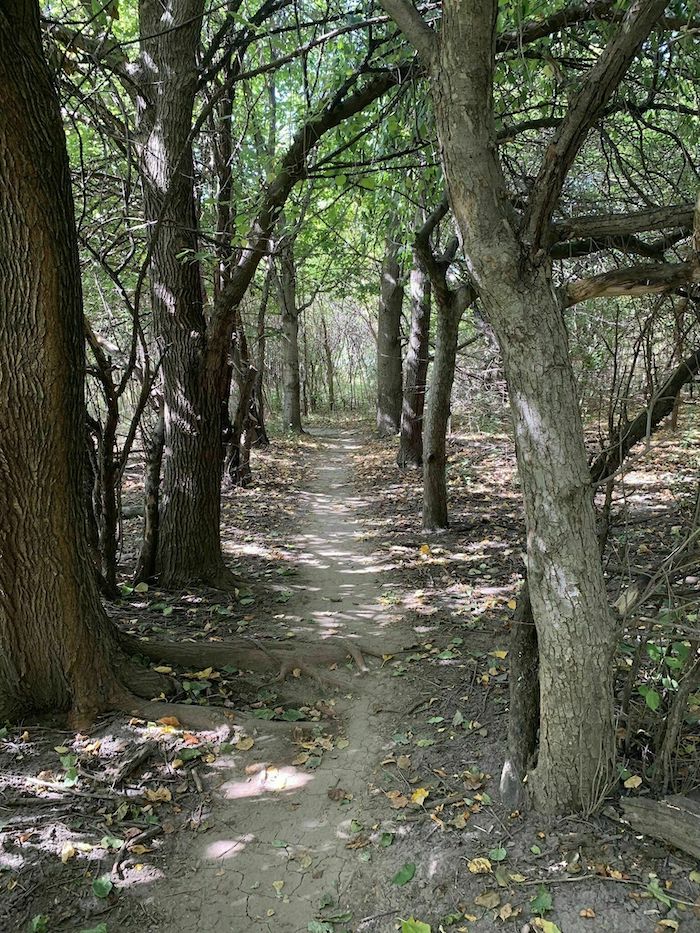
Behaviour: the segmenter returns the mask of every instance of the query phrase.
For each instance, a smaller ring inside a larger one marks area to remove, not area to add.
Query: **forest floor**
[[[619,819],[614,799],[597,817],[550,822],[502,809],[497,784],[505,752],[508,634],[523,566],[521,513],[509,441],[504,435],[469,437],[468,447],[453,444],[450,488],[453,528],[428,539],[420,529],[420,477],[401,474],[394,465],[395,442],[374,440],[367,425],[319,428],[297,440],[279,441],[254,456],[255,486],[225,494],[222,529],[228,561],[246,583],[235,595],[202,590],[176,594],[125,588],[123,601],[109,609],[125,629],[138,635],[219,642],[234,634],[299,644],[299,664],[312,660],[314,645],[340,634],[374,650],[364,674],[349,660],[324,673],[343,680],[340,690],[293,671],[287,682],[237,669],[176,671],[182,703],[246,710],[260,723],[243,734],[188,732],[177,720],[149,723],[110,717],[88,735],[74,735],[48,723],[0,733],[0,930],[203,933],[389,933],[404,927],[411,933],[481,931],[700,931],[700,875],[689,858],[633,834]],[[660,517],[676,522],[678,488],[663,502],[658,464],[652,475],[639,472],[634,494],[650,507],[650,525],[627,530],[636,552],[651,560],[669,534]],[[678,481],[696,468],[682,448],[670,443],[662,465]],[[133,559],[138,521],[126,531],[125,568]],[[137,476],[125,494],[138,502]]]

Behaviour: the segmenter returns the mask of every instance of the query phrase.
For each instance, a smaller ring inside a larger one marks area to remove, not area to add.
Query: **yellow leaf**
[[[162,786],[155,789],[147,789],[145,795],[148,800],[152,802],[171,802],[172,798],[171,792],[167,787]]]
[[[199,679],[203,680],[208,679],[211,677],[213,671],[213,667],[208,667],[200,671],[196,672],[191,675],[194,679]]]
[[[514,610],[516,609],[517,605],[516,599],[512,599],[508,601],[507,605],[509,609]]]
[[[630,777],[624,781],[624,787],[630,789],[635,789],[639,787],[642,783],[642,777],[634,775]]]
[[[156,672],[165,674],[169,674],[173,671],[172,667],[168,666],[157,666],[153,668]]]
[[[428,789],[422,787],[418,787],[411,795],[411,801],[417,804],[422,805],[430,793]]]
[[[75,842],[74,845],[77,850],[84,853],[91,852],[94,847],[93,845],[85,842]]]
[[[248,736],[241,737],[236,744],[235,742],[235,747],[241,751],[245,751],[249,750],[254,747],[255,742],[253,738]]]
[[[675,931],[679,929],[679,922],[675,920],[666,918],[657,922],[657,926],[667,928]]]
[[[75,847],[71,842],[66,842],[63,846],[61,850],[61,861],[64,865],[78,853]]]
[[[494,650],[488,653],[491,656],[502,660],[506,658],[508,654],[508,650]]]
[[[129,850],[132,853],[136,855],[142,855],[153,850],[141,844],[136,844],[131,846]]]
[[[521,874],[517,873],[513,873],[509,875],[511,881],[518,883],[524,882],[527,879]]]
[[[543,931],[543,933],[561,933],[560,928],[553,922],[541,917],[537,917],[532,920],[534,926]]]
[[[489,859],[482,857],[478,857],[468,862],[468,869],[471,873],[478,874],[484,874],[492,871],[491,863]]]
[[[273,887],[279,896],[280,895],[285,883],[283,880],[277,880],[272,883]]]
[[[596,917],[595,911],[591,908],[585,908],[580,910],[579,916],[585,919],[592,919]]]
[[[302,753],[294,758],[292,764],[296,766],[305,764],[308,760],[310,756],[308,753]]]
[[[173,769],[178,769],[182,767],[184,763],[182,759],[178,758],[177,758],[172,761],[171,765]]]
[[[426,543],[424,543],[420,546],[419,551],[419,553],[424,556],[430,555],[431,551],[430,546]]]

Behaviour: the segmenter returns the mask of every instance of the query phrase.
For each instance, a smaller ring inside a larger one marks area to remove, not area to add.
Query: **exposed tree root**
[[[307,723],[262,720],[247,713],[219,708],[153,701],[144,704],[135,699],[132,703],[128,703],[123,707],[123,711],[134,717],[148,721],[175,718],[182,726],[197,731],[217,731],[222,738],[234,731],[248,734],[261,733],[272,735],[290,736],[301,729],[310,729],[315,723]]]
[[[280,645],[268,646],[261,642],[246,638],[233,638],[227,642],[218,644],[189,642],[182,643],[141,640],[123,633],[120,637],[123,648],[129,653],[142,655],[154,661],[165,661],[187,667],[202,668],[211,666],[217,670],[232,664],[243,670],[267,671],[276,669],[280,682],[297,669],[318,679],[328,680],[326,674],[320,675],[316,668],[325,665],[341,663],[350,655],[361,674],[369,670],[363,655],[381,657],[381,653],[344,638],[327,639],[313,645],[297,643],[293,646]]]

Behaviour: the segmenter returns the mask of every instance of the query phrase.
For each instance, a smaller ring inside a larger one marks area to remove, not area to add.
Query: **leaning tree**
[[[497,51],[507,45],[508,37],[497,36],[498,0],[445,0],[437,30],[430,26],[409,0],[380,0],[417,51],[430,81],[449,201],[460,231],[467,265],[481,304],[500,344],[509,391],[527,529],[527,559],[531,601],[539,641],[540,727],[537,764],[527,778],[533,805],[551,813],[593,807],[612,776],[614,757],[611,668],[616,632],[610,614],[596,536],[595,517],[581,418],[562,311],[566,303],[612,292],[610,277],[557,291],[552,278],[553,220],[568,176],[593,124],[599,119],[666,9],[666,0],[632,0],[612,36],[579,83],[562,115],[548,124],[555,127],[524,196],[509,190],[498,151],[494,104]],[[617,292],[665,290],[682,281],[698,277],[698,263],[690,261],[678,268],[615,271]],[[595,3],[562,11],[531,25],[530,34],[546,36],[564,28],[571,21],[607,11],[620,20],[615,4]],[[526,23],[515,42],[529,40]],[[617,218],[616,231],[624,230],[624,218]]]

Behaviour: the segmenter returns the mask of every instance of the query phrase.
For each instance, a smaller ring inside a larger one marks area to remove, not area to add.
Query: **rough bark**
[[[399,452],[396,461],[401,468],[421,468],[423,461],[423,423],[428,367],[431,302],[429,277],[418,253],[414,250],[413,265],[410,274],[411,320],[409,342],[404,364],[404,379]],[[440,371],[434,365],[434,372]]]
[[[321,317],[321,324],[323,336],[325,362],[326,366],[326,379],[328,399],[328,407],[331,414],[335,409],[334,370],[332,349],[330,343],[326,321],[323,315]]]
[[[220,548],[220,486],[223,455],[221,405],[223,394],[223,371],[205,366],[207,339],[200,266],[195,257],[198,245],[194,190],[194,170],[190,134],[197,81],[197,60],[204,0],[176,0],[165,9],[157,0],[141,0],[139,7],[141,36],[141,69],[139,105],[139,161],[145,217],[149,230],[151,255],[150,276],[155,333],[164,351],[162,371],[165,435],[156,567],[162,587],[177,587],[200,581],[216,585],[228,579]]]
[[[377,429],[380,436],[392,436],[399,433],[401,420],[402,394],[402,370],[400,330],[404,290],[401,280],[401,271],[398,259],[399,245],[393,238],[392,223],[385,244],[385,252],[381,270],[380,293],[377,334]]]
[[[540,656],[540,739],[537,766],[528,778],[532,801],[544,811],[587,810],[596,805],[612,771],[614,744],[610,663],[616,637],[606,600],[580,416],[560,303],[552,291],[551,262],[542,248],[565,177],[589,129],[610,98],[664,5],[660,0],[633,3],[619,33],[603,51],[559,125],[541,167],[522,231],[513,230],[514,215],[498,158],[493,113],[493,85],[497,0],[476,0],[470,4],[444,0],[440,42],[411,4],[398,0],[382,2],[416,46],[430,74],[437,126],[451,207],[459,226],[472,280],[501,346],[511,402],[528,537],[528,574]]]
[[[159,523],[159,501],[164,440],[164,423],[163,404],[161,398],[156,424],[148,448],[144,480],[144,496],[145,500],[142,542],[135,574],[135,582],[149,582],[154,578],[156,571],[156,558],[158,545]]]
[[[698,801],[685,797],[676,796],[660,801],[643,798],[625,798],[622,802],[624,817],[631,825],[635,833],[640,833],[663,841],[687,853],[696,859],[700,859],[700,805]]]
[[[126,692],[112,670],[117,653],[114,631],[102,608],[87,549],[83,488],[85,421],[83,378],[85,367],[81,283],[70,176],[58,101],[42,54],[38,3],[20,0],[0,12],[0,96],[3,102],[0,124],[0,325],[0,641],[0,719],[38,712],[71,710],[78,722],[90,719],[97,711],[125,702]]]
[[[275,256],[275,275],[280,309],[283,346],[282,371],[282,387],[283,391],[282,420],[284,430],[294,433],[302,433],[299,349],[299,309],[297,304],[296,279],[293,239],[285,233],[283,224],[282,232]]]
[[[450,411],[450,402],[455,370],[459,325],[462,312],[454,296],[450,296],[445,302],[436,296],[436,316],[437,320],[435,354],[431,374],[430,388],[428,393],[424,443],[423,486],[423,527],[427,530],[442,530],[448,528],[448,511],[446,477],[446,437]]]

